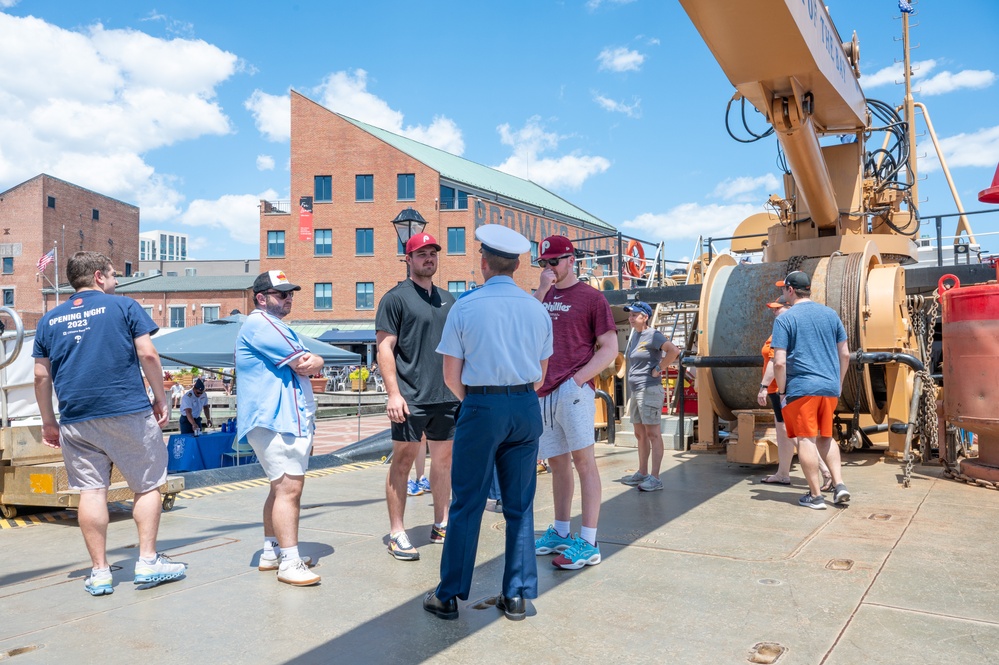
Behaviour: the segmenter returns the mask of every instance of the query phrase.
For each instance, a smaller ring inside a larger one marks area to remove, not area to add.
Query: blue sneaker
[[[98,575],[97,571],[92,571],[85,582],[85,588],[92,596],[111,595],[114,591],[112,584],[113,580],[110,572]]]
[[[145,563],[140,560],[135,563],[134,584],[156,584],[180,578],[186,574],[186,564],[171,562],[168,557],[162,554],[157,554],[156,559],[152,564]]]
[[[573,570],[579,569],[589,565],[596,565],[600,563],[601,559],[601,555],[598,546],[592,545],[577,535],[575,535],[570,547],[552,560],[552,565],[560,569]]]
[[[417,484],[424,493],[431,492],[431,488],[429,480],[426,476],[421,476]]]
[[[407,482],[407,494],[410,496],[418,496],[424,493],[424,491],[416,481],[409,479]]]
[[[559,536],[553,525],[550,525],[544,535],[535,541],[535,549],[536,555],[544,555],[563,552],[573,544],[573,539],[570,537],[563,537]]]

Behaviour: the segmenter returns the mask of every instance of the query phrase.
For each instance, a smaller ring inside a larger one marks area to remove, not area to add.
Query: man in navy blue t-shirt
[[[105,550],[108,520],[107,497],[113,463],[134,493],[133,514],[139,533],[139,556],[133,581],[137,584],[155,584],[183,577],[187,565],[171,562],[155,550],[161,510],[159,488],[165,481],[168,457],[161,430],[169,415],[162,379],[162,366],[149,336],[159,329],[135,300],[113,295],[118,278],[109,258],[97,252],[78,252],[68,261],[67,276],[76,293],[42,317],[38,325],[33,348],[35,393],[42,419],[42,435],[45,445],[61,448],[70,487],[80,491],[78,519],[93,566],[84,588],[93,596],[114,593],[113,580]],[[153,393],[152,406],[144,388],[140,369],[145,372]],[[57,423],[52,400],[53,384],[59,403],[60,419]]]

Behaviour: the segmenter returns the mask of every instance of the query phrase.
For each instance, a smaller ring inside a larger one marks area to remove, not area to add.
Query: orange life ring
[[[647,264],[642,244],[635,240],[630,240],[626,249],[626,253],[630,258],[625,267],[626,271],[633,277],[642,277]]]

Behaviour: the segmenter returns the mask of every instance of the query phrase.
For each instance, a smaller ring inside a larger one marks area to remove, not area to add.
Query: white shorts
[[[578,450],[594,445],[595,393],[588,383],[579,388],[571,377],[550,394],[539,398],[544,426],[539,442],[539,458],[546,459]]]
[[[311,433],[305,437],[297,437],[293,435],[279,433],[263,427],[256,427],[248,432],[246,437],[270,482],[278,480],[284,475],[295,476],[304,476],[307,470],[313,443]]]

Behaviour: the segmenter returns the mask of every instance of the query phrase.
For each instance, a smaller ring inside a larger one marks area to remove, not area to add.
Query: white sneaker
[[[259,571],[274,571],[278,570],[281,562],[280,556],[268,556],[265,552],[260,558],[258,568]],[[311,566],[312,562],[311,557],[305,556],[300,558],[307,566]]]
[[[640,491],[647,492],[658,491],[663,490],[663,482],[658,478],[650,475],[637,486]]]
[[[638,470],[632,474],[623,477],[618,481],[629,486],[638,486],[651,476],[649,475],[640,473]]]
[[[498,513],[502,513],[502,504],[501,500],[495,499],[487,499],[485,510],[492,512]]]
[[[316,584],[320,582],[321,577],[310,571],[304,560],[299,559],[288,561],[283,561],[279,566],[277,578],[281,582],[296,586],[307,586]]]
[[[137,561],[135,565],[135,575],[133,580],[135,584],[156,584],[181,578],[186,574],[187,565],[183,563],[174,563],[166,555],[157,554],[156,560],[150,564]]]

